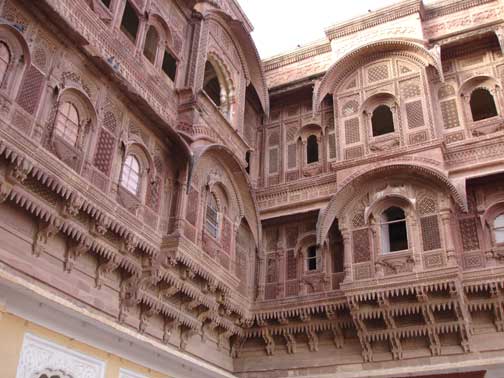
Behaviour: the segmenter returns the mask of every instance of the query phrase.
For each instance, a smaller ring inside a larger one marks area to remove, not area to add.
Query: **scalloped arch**
[[[268,88],[264,72],[264,68],[260,56],[251,36],[243,22],[234,19],[228,14],[221,10],[213,9],[209,9],[204,12],[203,16],[207,19],[211,19],[219,23],[225,29],[232,40],[240,58],[242,66],[244,70],[247,81],[251,83],[257,92],[261,105],[265,114],[269,116],[270,106]]]
[[[453,184],[449,179],[447,175],[435,168],[424,165],[420,165],[413,162],[398,162],[394,163],[383,163],[372,169],[362,169],[344,180],[338,190],[331,198],[326,208],[321,211],[317,222],[317,244],[321,244],[325,239],[329,230],[335,219],[340,218],[347,205],[355,194],[363,185],[366,180],[372,179],[377,175],[386,175],[390,176],[405,172],[423,177],[445,188],[462,211],[467,211],[467,204],[463,195]]]
[[[443,78],[442,68],[440,60],[436,53],[430,51],[425,48],[421,41],[408,39],[383,39],[360,46],[349,52],[334,62],[327,71],[322,80],[316,87],[314,91],[314,111],[319,111],[321,103],[327,94],[332,94],[340,81],[347,77],[350,71],[355,69],[362,64],[362,59],[366,56],[378,53],[387,52],[411,52],[416,61],[426,67],[432,65]]]

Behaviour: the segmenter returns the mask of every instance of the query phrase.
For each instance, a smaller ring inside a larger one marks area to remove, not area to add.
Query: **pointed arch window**
[[[309,164],[314,163],[319,161],[318,141],[316,135],[310,135],[307,140],[307,163]]]
[[[132,194],[137,195],[139,191],[140,185],[140,165],[138,159],[132,155],[128,155],[125,160],[123,167],[121,178],[121,186]]]
[[[70,102],[66,101],[59,106],[55,124],[54,134],[72,146],[75,146],[77,142],[79,130],[79,114],[75,105]]]
[[[372,127],[372,131],[373,137],[379,136],[394,132],[394,126],[393,115],[391,110],[389,106],[385,105],[380,105],[373,111],[371,119]]]
[[[494,98],[488,89],[482,88],[476,88],[471,94],[470,101],[470,105],[473,121],[477,121],[493,117],[498,115]]]
[[[400,251],[408,249],[408,243],[407,232],[406,217],[403,209],[396,207],[390,207],[383,212],[381,216],[381,230],[382,252],[385,253]]]
[[[219,237],[218,236],[219,224],[219,211],[216,196],[211,192],[208,197],[207,203],[206,216],[206,229],[211,236],[215,238]]]
[[[1,42],[0,43],[0,85],[2,84],[6,76],[7,70],[10,63],[11,57],[11,55],[8,47],[5,43]]]
[[[494,221],[494,226],[493,231],[496,243],[504,243],[504,214],[500,214],[502,215],[497,216]]]

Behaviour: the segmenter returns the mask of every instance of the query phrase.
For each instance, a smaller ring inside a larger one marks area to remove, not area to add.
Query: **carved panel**
[[[442,117],[443,121],[443,125],[445,129],[455,128],[460,126],[460,122],[458,112],[456,101],[455,99],[449,99],[451,100],[441,101],[440,104]]]
[[[426,269],[430,269],[440,267],[444,265],[442,253],[433,253],[432,254],[428,254],[423,256],[423,260],[424,266]]]
[[[416,101],[410,102],[406,104],[406,113],[408,122],[408,126],[410,129],[425,126],[422,103],[421,99]]]
[[[297,260],[295,255],[294,250],[289,250],[288,252],[287,250],[286,263],[286,279],[289,280],[297,279]]]
[[[101,128],[99,135],[97,143],[96,150],[93,163],[96,168],[106,175],[109,175],[114,154],[115,150],[115,138],[107,131]]]
[[[464,251],[468,251],[477,250],[480,248],[478,235],[477,228],[476,218],[468,218],[459,220],[459,224],[462,241]]]
[[[359,142],[360,140],[359,122],[359,118],[355,117],[347,120],[346,119],[344,123],[345,129],[345,140],[346,144],[350,144]]]
[[[438,219],[437,215],[430,215],[432,216],[422,217],[421,220],[421,226],[422,234],[423,250],[428,251],[437,249],[441,248],[441,242],[439,228]]]
[[[372,277],[372,271],[371,266],[368,262],[367,264],[361,264],[354,266],[354,276],[355,280],[367,279]]]
[[[349,159],[354,159],[362,157],[364,153],[363,147],[362,146],[359,146],[355,147],[349,148],[345,150],[345,158],[351,160]]]
[[[16,378],[29,378],[38,377],[37,373],[40,374],[45,371],[62,372],[68,376],[75,378],[105,378],[105,362],[63,347],[30,334],[26,334],[24,340],[17,371]]]
[[[354,262],[357,263],[368,261],[370,260],[370,248],[369,233],[367,227],[366,229],[356,230],[352,232],[353,248],[353,252]]]
[[[198,214],[199,198],[199,192],[193,188],[192,188],[188,195],[187,203],[186,216],[187,221],[193,225],[194,226],[196,226],[197,218]]]
[[[43,73],[36,68],[36,67],[32,65],[27,70],[24,77],[22,85],[19,91],[17,102],[25,111],[32,115],[34,114],[38,107],[43,87],[44,77]]]

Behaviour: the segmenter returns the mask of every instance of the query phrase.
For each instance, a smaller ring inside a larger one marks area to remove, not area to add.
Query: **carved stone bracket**
[[[294,335],[290,333],[286,332],[283,336],[284,336],[286,342],[287,352],[289,354],[295,354],[296,352],[296,340]]]
[[[67,249],[65,256],[64,269],[67,273],[71,273],[71,272],[76,261],[79,257],[89,252],[92,246],[92,240],[86,237],[78,242],[69,242],[70,244]]]
[[[59,231],[62,223],[61,219],[57,218],[52,222],[42,222],[44,221],[39,222],[37,234],[36,234],[33,246],[33,252],[34,256],[39,257],[44,250],[45,246]]]
[[[102,283],[103,275],[108,274],[112,272],[118,268],[120,263],[121,257],[115,254],[113,255],[112,255],[108,261],[102,263],[97,266],[96,273],[95,282],[96,288],[101,289],[102,285]]]
[[[159,313],[159,309],[158,309],[154,307],[149,307],[151,308],[143,308],[140,315],[139,329],[139,333],[143,334],[148,326],[151,318]]]
[[[180,323],[179,321],[170,319],[165,317],[163,328],[163,343],[168,344],[172,334],[175,331],[180,327]]]
[[[267,355],[270,356],[274,355],[275,349],[275,342],[269,330],[264,330],[262,334],[263,339],[265,343],[265,347]]]

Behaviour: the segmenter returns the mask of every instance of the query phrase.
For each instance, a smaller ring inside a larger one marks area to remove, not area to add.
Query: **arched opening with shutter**
[[[150,62],[154,64],[156,60],[160,38],[159,34],[155,27],[151,25],[148,30],[146,36],[144,48],[144,55]]]
[[[221,95],[222,89],[218,78],[217,73],[213,65],[208,61],[207,61],[205,66],[204,91],[213,102],[216,106],[221,107]]]
[[[393,115],[391,110],[389,106],[385,105],[380,105],[373,111],[371,119],[372,127],[372,131],[373,137],[379,136],[394,132],[394,126]]]
[[[470,102],[470,107],[473,121],[477,121],[493,117],[498,115],[494,98],[488,89],[482,88],[477,88],[471,93]]]
[[[307,163],[309,164],[314,163],[319,161],[319,151],[318,140],[316,135],[310,135],[307,139]]]

